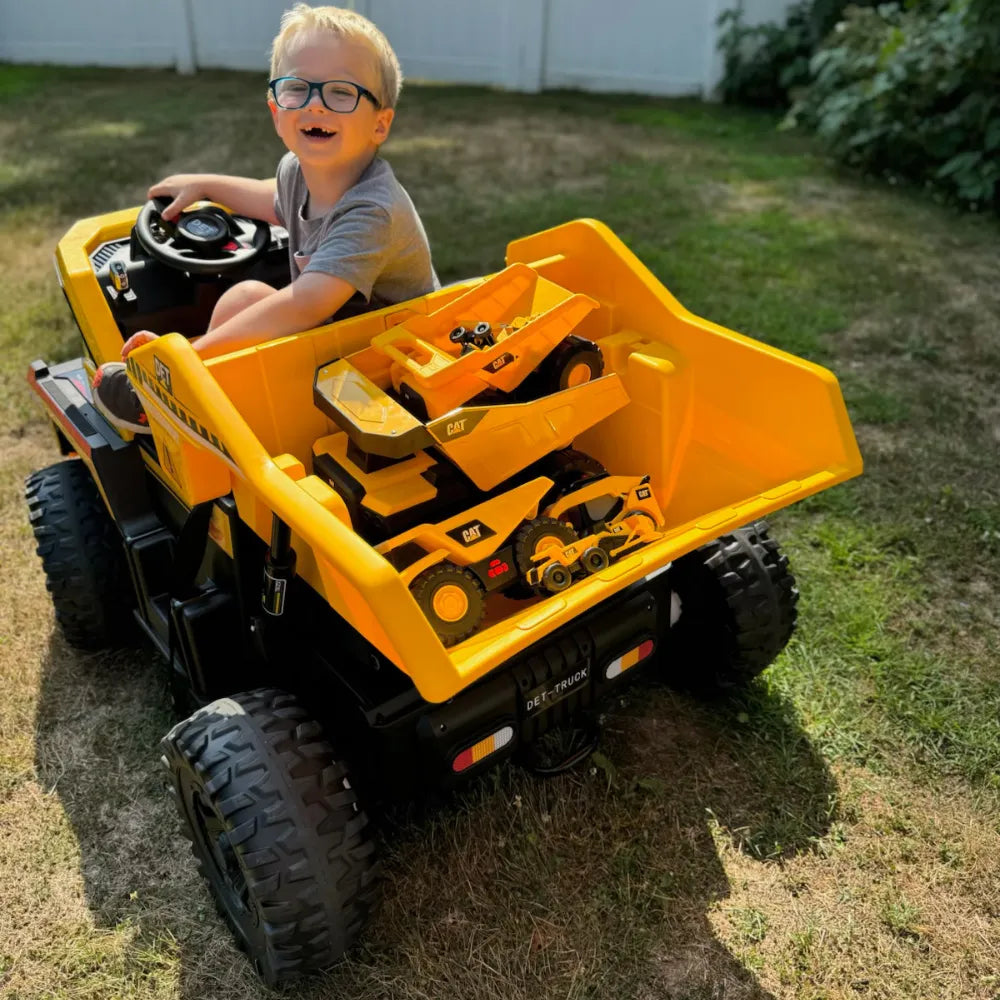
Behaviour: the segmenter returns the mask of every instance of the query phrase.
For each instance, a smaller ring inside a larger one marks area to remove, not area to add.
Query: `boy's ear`
[[[267,104],[272,117],[272,121],[277,131],[277,113],[278,109],[273,96],[268,96],[267,100]]]
[[[394,116],[394,109],[384,108],[376,112],[376,120],[374,132],[374,139],[377,145],[381,145],[388,137]]]

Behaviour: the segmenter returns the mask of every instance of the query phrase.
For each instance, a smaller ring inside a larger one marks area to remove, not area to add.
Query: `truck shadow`
[[[297,997],[525,997],[580,995],[597,997],[764,998],[771,996],[712,928],[731,890],[718,845],[764,864],[813,848],[828,830],[835,808],[835,781],[797,722],[793,707],[760,684],[737,699],[705,705],[645,681],[629,690],[607,715],[601,752],[576,772],[544,780],[511,765],[495,770],[443,804],[396,811],[378,821],[385,880],[383,904],[352,959],[295,987]],[[53,635],[48,652],[37,719],[36,758],[40,781],[58,795],[78,841],[86,900],[96,924],[117,936],[108,958],[123,981],[151,975],[177,979],[178,995],[194,999],[270,996],[232,944],[195,869],[160,780],[157,741],[173,722],[161,665],[146,651],[82,657]]]

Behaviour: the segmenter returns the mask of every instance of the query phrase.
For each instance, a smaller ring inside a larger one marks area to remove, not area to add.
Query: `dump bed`
[[[128,363],[149,415],[160,465],[154,469],[188,505],[233,493],[240,517],[264,540],[270,537],[274,514],[290,527],[298,572],[342,616],[411,678],[425,700],[441,702],[612,594],[665,568],[673,559],[729,530],[859,473],[861,461],[835,377],[825,369],[715,325],[686,311],[606,226],[583,219],[510,243],[507,264],[519,262],[570,292],[586,295],[598,302],[574,331],[600,345],[607,371],[619,374],[630,402],[580,436],[573,445],[601,461],[612,475],[648,476],[667,523],[661,537],[557,595],[518,601],[491,593],[483,627],[470,638],[446,650],[391,564],[353,530],[342,499],[312,468],[313,444],[339,429],[313,402],[313,381],[319,367],[360,350],[392,326],[440,308],[484,279],[460,283],[418,300],[203,362],[184,337],[173,333],[131,353]]]

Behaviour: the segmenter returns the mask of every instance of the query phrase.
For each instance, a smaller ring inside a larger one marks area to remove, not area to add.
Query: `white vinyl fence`
[[[740,0],[352,0],[340,0],[377,22],[398,52],[406,78],[450,82],[477,83],[528,91],[560,87],[667,95],[711,95],[721,75],[716,23],[719,12],[737,4]],[[0,62],[120,66],[175,67],[183,73],[209,67],[267,71],[269,46],[281,14],[291,0],[0,0]],[[742,0],[748,22],[781,19],[790,0]]]

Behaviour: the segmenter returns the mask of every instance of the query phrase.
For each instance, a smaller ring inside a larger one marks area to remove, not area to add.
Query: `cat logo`
[[[475,545],[482,541],[496,534],[489,526],[478,520],[473,520],[457,526],[446,533],[457,542],[466,547]]]
[[[649,499],[651,495],[651,490],[647,487],[642,487],[637,490],[636,495],[639,500],[644,500]]]
[[[509,352],[505,353],[494,359],[484,366],[483,370],[494,375],[510,363],[515,360],[515,356]]]
[[[466,419],[453,421],[448,423],[446,427],[446,432],[447,436],[451,437],[465,432]]]
[[[172,393],[171,378],[169,367],[157,357],[154,356],[154,371],[156,379],[165,389],[168,393]]]

